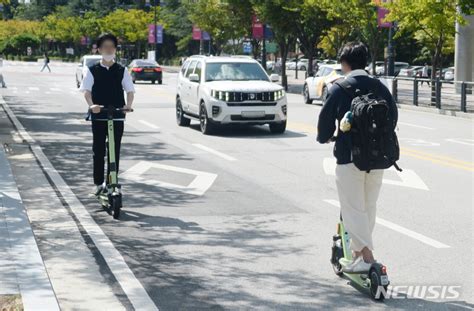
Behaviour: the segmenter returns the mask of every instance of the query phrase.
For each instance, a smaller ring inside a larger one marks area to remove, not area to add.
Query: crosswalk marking
[[[29,90],[34,91],[39,91],[39,88],[37,87],[28,87]]]

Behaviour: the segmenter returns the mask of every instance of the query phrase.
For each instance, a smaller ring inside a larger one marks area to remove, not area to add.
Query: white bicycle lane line
[[[120,253],[91,216],[45,155],[42,149],[39,145],[28,133],[12,111],[6,102],[0,97],[0,102],[13,122],[23,140],[30,145],[34,155],[41,164],[58,190],[65,200],[81,225],[91,238],[126,295],[136,310],[158,310],[158,309],[142,285],[135,276]]]
[[[421,234],[389,221],[378,217],[376,217],[376,223],[390,229],[421,242],[427,245],[431,246],[435,248],[450,248],[450,246]],[[336,200],[329,199],[322,200],[327,203],[336,207],[340,208],[340,202]]]
[[[194,147],[216,156],[228,161],[237,161],[237,159],[231,156],[219,151],[215,149],[202,144],[186,142]],[[137,121],[152,129],[153,129],[157,130],[161,128],[147,121],[141,119]],[[157,136],[158,138],[161,136]]]

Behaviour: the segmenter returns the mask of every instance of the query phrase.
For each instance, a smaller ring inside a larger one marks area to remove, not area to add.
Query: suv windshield
[[[269,81],[268,77],[261,67],[256,63],[248,63],[237,62],[233,63],[207,63],[206,68],[205,81],[222,81],[224,80],[239,81],[260,80]]]

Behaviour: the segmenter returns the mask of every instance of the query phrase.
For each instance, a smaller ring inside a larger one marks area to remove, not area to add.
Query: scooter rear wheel
[[[381,285],[381,276],[377,271],[376,269],[372,269],[369,276],[370,278],[370,294],[373,299],[379,301],[383,301],[385,298],[385,293],[387,293],[387,291],[388,285]],[[383,290],[382,290],[378,287],[382,287],[385,289]]]

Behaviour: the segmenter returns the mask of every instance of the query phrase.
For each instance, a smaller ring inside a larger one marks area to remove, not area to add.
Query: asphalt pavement
[[[304,105],[302,95],[288,94],[288,131],[282,135],[272,135],[266,126],[224,128],[215,136],[202,136],[195,121],[190,128],[177,127],[175,120],[176,73],[164,72],[163,85],[136,83],[135,111],[127,116],[120,168],[124,195],[124,207],[120,221],[113,220],[88,194],[92,187],[91,125],[84,120],[87,104],[75,87],[74,66],[52,65],[53,73],[39,72],[39,65],[7,64],[3,71],[8,87],[0,92],[15,118],[25,129],[13,151],[22,152],[25,142],[33,146],[28,152],[34,174],[22,164],[24,157],[10,157],[14,174],[36,236],[43,238],[37,243],[48,271],[63,270],[79,285],[76,273],[84,269],[68,269],[67,264],[48,242],[49,238],[65,249],[74,243],[91,253],[81,253],[82,263],[92,264],[90,274],[80,275],[83,280],[102,288],[108,300],[101,308],[150,310],[157,308],[164,310],[320,310],[325,309],[374,310],[392,308],[403,310],[461,310],[473,308],[473,170],[474,122],[469,119],[401,109],[398,133],[402,149],[400,165],[405,171],[386,170],[378,207],[378,217],[374,235],[376,258],[387,266],[392,286],[399,291],[416,286],[455,286],[460,297],[443,299],[417,298],[410,293],[379,303],[370,300],[366,294],[333,273],[329,260],[332,240],[339,214],[331,144],[319,145],[315,140],[319,104]],[[79,293],[70,287],[64,274],[50,273],[60,307],[89,309],[81,300],[91,295],[100,304],[99,292]],[[63,230],[72,226],[74,230],[65,235],[44,234],[48,230]],[[41,227],[51,223],[62,209],[64,219],[50,228]],[[30,192],[34,185],[33,179],[41,182],[42,191]],[[49,220],[47,212],[40,213],[42,208],[55,208]],[[38,202],[51,202],[53,193],[58,204],[38,205]],[[77,234],[81,241],[71,242]]]

